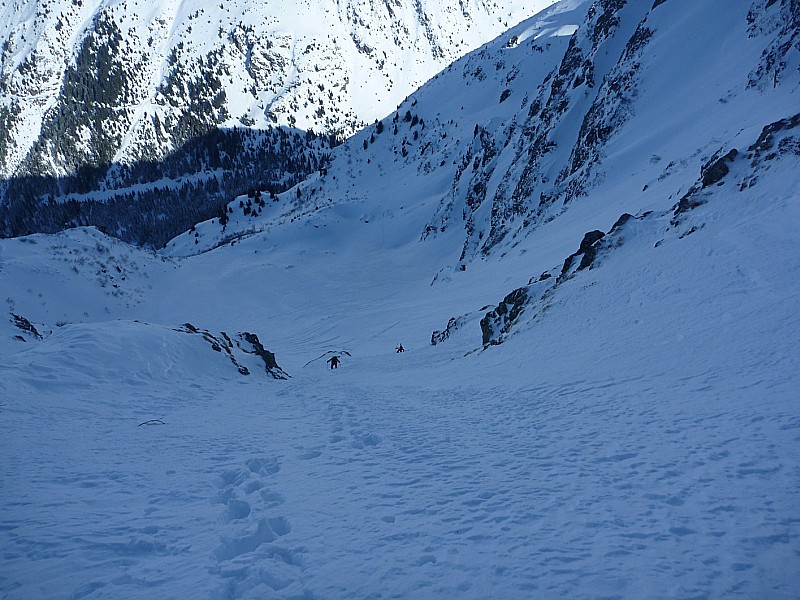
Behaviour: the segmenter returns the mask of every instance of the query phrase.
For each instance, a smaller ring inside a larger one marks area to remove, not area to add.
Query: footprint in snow
[[[298,455],[298,458],[302,460],[311,460],[320,457],[322,453],[321,451],[315,449],[311,449],[305,451]]]
[[[295,568],[298,580],[304,564],[298,552],[276,543],[291,532],[290,522],[284,516],[264,516],[265,512],[284,504],[285,500],[280,494],[265,487],[264,480],[278,473],[280,468],[277,460],[272,458],[254,458],[246,461],[245,468],[225,471],[220,476],[216,500],[225,505],[221,518],[224,525],[219,545],[211,554],[217,566],[213,570],[221,575],[222,581],[218,596],[226,598],[236,598],[247,596],[250,590],[263,587],[277,591],[291,585],[292,574],[287,581],[287,566]],[[274,563],[275,569],[269,569],[270,561]]]
[[[272,542],[283,536],[287,535],[291,530],[289,522],[283,517],[263,518],[259,520],[255,531],[251,533],[245,533],[223,538],[222,543],[215,551],[214,555],[218,562],[230,560],[245,554],[254,552],[264,544]]]

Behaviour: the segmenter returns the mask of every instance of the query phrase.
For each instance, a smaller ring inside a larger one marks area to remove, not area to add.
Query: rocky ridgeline
[[[524,98],[519,112],[501,130],[490,130],[478,124],[475,129],[473,143],[463,151],[450,191],[434,221],[426,229],[426,236],[461,222],[466,233],[460,261],[489,252],[510,234],[534,227],[571,199],[586,192],[593,181],[593,171],[604,146],[626,117],[630,98],[635,92],[638,59],[651,34],[645,25],[649,7],[642,3],[629,4],[621,0],[599,0],[590,5],[585,19],[560,56],[555,56],[555,65],[534,92]],[[575,110],[582,111],[582,123],[576,138],[566,146],[563,133],[568,119],[575,119]],[[527,40],[522,48],[516,39],[510,39],[507,46],[545,55],[552,49],[535,40]],[[501,105],[512,95],[518,67],[509,68],[505,90],[498,90]],[[621,23],[623,11],[627,14],[624,27]],[[608,60],[608,55],[617,57],[616,62]],[[474,76],[480,68],[469,69]]]
[[[634,115],[652,54],[651,45],[660,28],[665,28],[664,11],[676,9],[666,0],[651,2],[628,2],[624,0],[597,0],[589,4],[584,19],[537,88],[527,88],[518,111],[499,125],[476,124],[472,142],[464,145],[457,160],[451,187],[423,234],[423,239],[454,227],[463,228],[464,240],[460,261],[462,265],[535,230],[541,224],[560,216],[570,203],[588,195],[607,175],[606,157],[614,152],[613,141]],[[800,11],[796,1],[777,0],[753,3],[747,15],[747,32],[765,46],[761,58],[750,72],[746,85],[737,91],[743,93],[753,87],[768,93],[791,75],[800,61]],[[506,81],[498,83],[499,104],[519,96],[514,83],[524,65],[505,65],[503,52],[484,50],[465,59],[464,77],[485,78],[488,65],[507,70]],[[502,51],[526,51],[530,61],[548,60],[549,44],[530,38],[521,43],[513,36]],[[437,121],[424,115],[429,127],[425,134],[429,141],[437,130]]]
[[[210,345],[212,350],[226,356],[242,375],[250,375],[251,371],[242,362],[242,354],[255,356],[263,361],[266,373],[274,379],[284,380],[289,378],[288,374],[280,368],[276,360],[275,354],[265,349],[256,334],[245,332],[238,333],[233,338],[223,331],[217,336],[205,329],[201,330],[190,323],[186,323],[175,331],[201,336]]]
[[[253,365],[252,361],[247,357],[256,357],[263,365],[264,372],[274,379],[285,380],[291,377],[278,365],[275,354],[265,348],[257,335],[249,332],[241,332],[232,337],[224,332],[214,334],[205,329],[200,329],[188,322],[173,331],[194,336],[199,336],[209,345],[211,350],[227,358],[242,376],[252,375],[252,370],[243,363],[248,362]],[[20,333],[13,336],[18,341],[23,342],[44,340],[45,336],[40,332],[36,325],[24,316],[14,313],[10,313],[10,322]]]
[[[662,213],[646,212],[637,216],[623,214],[608,232],[597,230],[587,232],[575,252],[566,258],[560,268],[555,268],[529,280],[528,285],[512,290],[503,300],[480,319],[481,341],[484,348],[503,343],[518,325],[543,318],[564,284],[580,276],[582,271],[599,267],[616,250],[624,245],[627,237],[635,231],[644,231],[655,240],[653,248],[658,248],[669,238],[680,240],[703,229],[705,224],[705,215],[692,215],[696,209],[715,199],[715,188],[728,185],[727,194],[744,191],[755,186],[775,162],[785,159],[796,160],[800,155],[800,113],[771,123],[763,128],[757,140],[743,151],[735,148],[721,149],[702,166],[699,178],[671,209]],[[443,342],[472,318],[468,315],[450,319],[445,330],[433,332],[431,343],[435,345]],[[670,223],[665,230],[663,225],[665,220]]]
[[[21,331],[23,335],[15,335],[15,339],[23,342],[27,341],[26,336],[31,337],[34,339],[39,340],[43,339],[42,335],[35,326],[35,325],[26,318],[20,315],[11,312],[11,321],[15,327]]]

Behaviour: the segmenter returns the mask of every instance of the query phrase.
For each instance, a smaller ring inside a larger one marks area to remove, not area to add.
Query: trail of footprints
[[[284,497],[269,485],[270,481],[281,469],[278,459],[261,457],[247,460],[243,467],[223,471],[218,478],[218,489],[213,499],[214,503],[222,507],[219,519],[223,531],[219,544],[212,552],[212,572],[220,576],[222,582],[216,598],[225,599],[256,596],[271,597],[314,597],[302,584],[304,565],[300,551],[291,548],[286,537],[291,531],[290,521],[280,514],[280,507],[286,503]],[[321,457],[344,464],[353,459],[353,455],[378,446],[382,441],[381,437],[361,427],[354,410],[350,407],[331,402],[327,407],[331,416],[330,430],[325,443],[309,447],[298,446],[296,458],[302,461],[312,461]]]
[[[223,507],[220,518],[224,531],[219,544],[212,554],[213,564],[212,571],[223,579],[217,598],[238,598],[255,593],[262,593],[272,596],[277,592],[295,594],[300,584],[303,566],[301,558],[297,552],[282,544],[281,539],[292,531],[288,519],[273,512],[286,502],[282,495],[268,487],[269,479],[281,470],[276,458],[253,458],[245,462],[244,468],[229,470],[222,473],[219,480],[219,488],[214,501]]]
[[[330,429],[330,433],[324,438],[328,441],[312,446],[298,445],[296,457],[303,461],[310,461],[324,456],[331,464],[346,464],[353,460],[354,451],[357,455],[359,451],[371,449],[381,444],[383,438],[373,432],[368,428],[364,428],[353,408],[339,402],[329,401],[327,407]]]
[[[329,444],[334,445],[349,441],[350,449],[361,450],[377,446],[382,442],[382,437],[362,427],[355,410],[349,406],[331,401],[328,405],[329,418],[331,422],[331,434],[328,439]]]

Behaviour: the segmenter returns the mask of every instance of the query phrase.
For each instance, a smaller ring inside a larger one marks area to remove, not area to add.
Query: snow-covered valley
[[[435,347],[427,339],[450,313],[416,274],[432,272],[422,257],[407,253],[369,266],[358,260],[370,244],[332,254],[320,246],[270,255],[257,240],[150,270],[153,289],[131,299],[109,295],[92,276],[82,290],[98,321],[63,325],[40,341],[5,345],[1,381],[3,570],[1,584],[7,598],[240,597],[508,597],[794,597],[800,583],[797,578],[800,411],[797,401],[800,262],[794,249],[797,203],[786,201],[764,212],[753,197],[729,218],[718,212],[703,232],[654,248],[647,231],[631,242],[637,249],[575,281],[537,325],[501,345],[465,354],[481,347],[478,326]],[[132,316],[178,325],[185,320],[216,331],[255,330],[292,379],[276,381],[253,361],[247,377],[199,336]],[[466,305],[479,305],[496,279],[490,269],[450,291]],[[20,240],[3,241],[3,275],[14,274]],[[83,243],[87,234],[76,231],[59,240],[39,239],[37,246]],[[344,359],[335,371],[324,362],[331,349]],[[53,269],[42,259],[38,278],[52,280]],[[289,287],[289,273],[306,285]]]
[[[569,0],[520,25],[428,82],[394,113],[335,149],[328,167],[275,199],[236,198],[225,217],[199,224],[156,253],[129,245],[89,228],[0,240],[0,288],[8,317],[0,323],[0,598],[797,598],[800,590],[800,402],[800,256],[797,225],[800,221],[797,7],[789,1],[742,6],[674,0],[650,4]]]

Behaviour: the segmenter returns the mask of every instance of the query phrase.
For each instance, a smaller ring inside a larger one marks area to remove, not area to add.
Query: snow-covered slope
[[[135,249],[112,248],[113,260],[148,268],[153,289],[117,299],[79,261],[96,232],[30,238],[45,256],[25,268],[31,241],[3,240],[2,285],[45,339],[17,330],[26,343],[3,336],[0,418],[3,484],[0,511],[4,565],[0,587],[8,598],[125,598],[145,593],[162,597],[361,597],[379,593],[407,597],[621,597],[791,597],[797,587],[797,484],[800,477],[798,426],[800,257],[797,251],[798,190],[771,184],[738,192],[734,185],[750,166],[742,160],[733,179],[707,192],[705,203],[678,216],[629,221],[620,246],[562,283],[532,322],[519,321],[505,343],[463,356],[481,345],[480,313],[433,347],[429,330],[521,277],[555,263],[542,245],[543,260],[492,261],[491,269],[468,269],[463,280],[429,287],[438,260],[405,247],[381,250],[379,232],[320,231],[301,224],[273,243],[254,237],[188,260],[162,262]],[[185,319],[214,333],[255,331],[292,378],[278,382],[251,363],[248,377],[204,339],[176,326]],[[79,274],[65,285],[84,301],[58,303],[73,263],[45,257],[59,245],[71,248]],[[777,161],[769,166],[776,181],[792,180],[796,161]],[[335,372],[326,368],[330,351],[345,360]],[[48,320],[59,314],[75,320],[57,327]]]
[[[263,129],[277,125],[348,135],[365,122],[384,116],[399,101],[443,67],[553,1],[522,2],[515,0],[493,3],[471,0],[452,5],[438,0],[376,2],[319,0],[296,2],[238,0],[215,4],[193,0],[89,1],[53,0],[47,3],[13,0],[4,3],[0,15],[0,39],[4,41],[0,58],[0,172],[1,176],[36,174],[70,175],[77,166],[156,159],[212,127],[242,125]]]
[[[69,226],[92,225],[135,244],[158,247],[196,222],[218,216],[222,205],[255,186],[266,192],[281,191],[315,171],[333,137],[342,138],[388,112],[419,85],[454,60],[554,0],[488,2],[467,0],[452,6],[442,0],[373,2],[320,0],[297,2],[239,0],[221,3],[163,0],[126,1],[14,0],[0,6],[0,236],[17,236],[32,232],[53,233]]]
[[[645,3],[564,1],[454,64],[418,91],[380,124],[366,128],[336,151],[324,177],[310,180],[288,195],[303,213],[346,202],[367,214],[417,206],[426,219],[415,233],[426,239],[443,235],[460,238],[462,262],[484,255],[501,243],[501,253],[551,220],[571,211],[574,237],[594,228],[608,229],[621,214],[668,208],[694,183],[702,166],[720,151],[754,142],[764,126],[794,114],[798,89],[798,10],[791,2],[740,4],[720,15],[716,3],[687,3],[675,0],[650,7]],[[219,228],[200,228],[199,244],[175,252],[191,252],[212,246],[221,238]],[[245,229],[275,226],[271,213],[260,221],[245,219]]]
[[[86,229],[0,241],[0,283],[9,316],[0,323],[1,592],[10,598],[50,597],[275,598],[415,597],[724,598],[793,597],[800,588],[797,488],[800,478],[800,318],[800,252],[798,248],[800,133],[796,3],[566,1],[516,28],[431,81],[388,118],[335,150],[329,168],[255,211],[246,197],[231,204],[228,223],[202,223],[160,253],[146,252]],[[334,371],[324,362],[335,354],[344,362]]]

